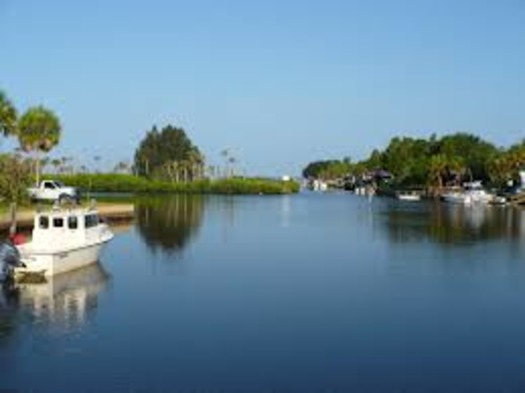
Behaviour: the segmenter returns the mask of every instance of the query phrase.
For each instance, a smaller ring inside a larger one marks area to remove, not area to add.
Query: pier
[[[97,203],[96,209],[100,217],[101,217],[111,224],[116,224],[125,221],[130,221],[135,217],[134,205],[129,203]],[[36,208],[32,209],[27,207],[18,208],[16,215],[17,226],[18,230],[28,230],[32,229],[33,225],[34,216]],[[11,216],[9,211],[0,213],[0,232],[4,233],[9,230],[11,223]]]

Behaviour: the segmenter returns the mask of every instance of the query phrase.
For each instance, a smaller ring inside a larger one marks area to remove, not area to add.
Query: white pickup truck
[[[60,202],[70,201],[74,201],[78,202],[80,198],[80,195],[78,191],[75,187],[71,187],[65,186],[62,182],[53,180],[44,180],[36,187],[32,187],[28,188],[29,197],[33,200],[43,200],[54,201],[58,200]]]

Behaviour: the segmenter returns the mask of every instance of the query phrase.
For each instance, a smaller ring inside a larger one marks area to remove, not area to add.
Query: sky
[[[0,0],[0,85],[21,113],[35,104],[52,108],[60,118],[64,129],[61,142],[50,156],[72,156],[85,166],[109,168],[122,159],[131,162],[136,146],[152,126],[173,125],[183,127],[211,164],[222,165],[221,150],[228,149],[237,160],[237,169],[251,175],[297,175],[309,161],[348,157],[356,161],[367,157],[373,148],[383,149],[394,135],[424,137],[462,131],[474,133],[502,147],[525,139],[525,0],[322,0],[206,1],[148,0],[140,1]]]

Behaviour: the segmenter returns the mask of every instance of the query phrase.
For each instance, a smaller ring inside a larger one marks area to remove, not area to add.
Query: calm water
[[[353,195],[303,193],[296,196],[272,197],[173,197],[137,201],[137,219],[132,227],[120,228],[98,264],[39,285],[4,290],[0,300],[0,390],[22,391],[175,391],[396,392],[509,392],[525,390],[525,213],[511,208],[466,208],[429,203],[404,203],[376,198],[372,203]]]

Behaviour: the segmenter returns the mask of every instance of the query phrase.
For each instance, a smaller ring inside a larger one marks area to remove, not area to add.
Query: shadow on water
[[[524,212],[520,209],[494,206],[468,206],[447,204],[438,202],[428,202],[430,203],[408,204],[400,203],[384,205],[380,212],[390,240],[397,243],[405,243],[427,241],[438,243],[442,245],[470,245],[483,241],[493,241],[503,239],[519,240],[525,237],[525,227],[521,218]]]
[[[106,290],[111,278],[99,262],[86,267],[45,279],[45,283],[36,284],[4,283],[0,295],[0,344],[14,333],[19,318],[29,318],[39,325],[62,332],[66,332],[81,327],[86,321],[90,314],[97,308],[99,294]]]
[[[203,222],[205,200],[203,196],[180,195],[169,196],[147,197],[136,199],[135,209],[136,213],[136,226],[140,235],[151,252],[161,251],[170,254],[174,254],[181,253],[190,240],[196,235]]]
[[[16,328],[16,313],[19,302],[19,290],[12,283],[9,282],[5,283],[0,283],[0,347],[4,341],[13,334]]]

